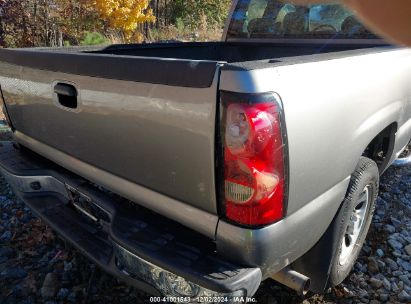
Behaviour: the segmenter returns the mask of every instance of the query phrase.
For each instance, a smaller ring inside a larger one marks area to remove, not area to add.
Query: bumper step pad
[[[261,272],[259,268],[249,268],[230,263],[216,253],[213,241],[177,223],[159,215],[117,196],[99,189],[83,179],[30,151],[22,150],[11,142],[2,142],[0,146],[0,167],[3,174],[23,201],[32,208],[35,213],[84,254],[105,270],[130,284],[151,294],[169,296],[164,288],[153,287],[153,280],[147,278],[147,271],[150,267],[162,270],[184,279],[215,294],[231,294],[242,290],[241,295],[253,296],[261,281]]]

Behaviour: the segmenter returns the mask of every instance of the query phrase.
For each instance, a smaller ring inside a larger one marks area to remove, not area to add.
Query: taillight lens
[[[223,109],[222,137],[224,145],[224,210],[226,218],[241,225],[254,226],[261,226],[273,223],[283,218],[284,214],[284,203],[286,194],[285,139],[283,132],[284,125],[282,121],[282,107],[278,96],[272,93],[262,94],[242,94],[226,92],[221,93]]]

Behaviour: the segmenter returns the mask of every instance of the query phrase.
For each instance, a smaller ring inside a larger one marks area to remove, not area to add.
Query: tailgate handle
[[[78,94],[77,89],[72,85],[63,83],[59,83],[54,86],[54,91],[57,95],[59,104],[67,108],[76,109],[77,107],[77,98]]]

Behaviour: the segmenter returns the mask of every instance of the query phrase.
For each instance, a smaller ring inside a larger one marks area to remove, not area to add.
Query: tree
[[[149,39],[158,40],[169,40],[178,39],[182,40],[199,39],[205,40],[217,37],[226,18],[231,0],[92,0],[0,0],[0,47],[19,47],[77,45],[88,42],[91,35],[102,35],[100,41],[107,37],[116,43],[129,42],[140,42],[143,38],[143,32]]]
[[[3,15],[4,13],[3,8],[5,1],[6,0],[0,0],[0,48],[5,46],[4,36],[3,21]]]
[[[154,23],[156,19],[151,8],[149,8],[149,0],[95,0],[95,7],[103,19],[108,23],[108,27],[121,31],[126,41],[130,42],[135,41],[142,41],[142,36],[141,32],[138,27],[146,23]]]
[[[65,40],[72,44],[76,45],[80,43],[88,33],[99,32],[104,32],[103,22],[100,20],[98,12],[95,10],[92,2],[88,0],[73,0],[69,1],[65,0],[54,0],[56,5],[55,10],[58,15],[55,19],[59,26],[60,31],[63,33]]]
[[[28,8],[29,4],[29,0],[5,0],[1,2],[1,27],[3,32],[2,35],[3,43],[7,46],[24,47],[33,45],[33,25],[30,21],[30,16],[31,12]]]
[[[204,15],[210,28],[216,27],[220,27],[223,25],[228,14],[228,11],[232,2],[231,0],[175,0],[170,3],[171,9],[170,7],[171,22],[174,23],[179,19],[183,20],[185,25],[189,26],[192,29],[198,29],[203,22],[204,24]]]

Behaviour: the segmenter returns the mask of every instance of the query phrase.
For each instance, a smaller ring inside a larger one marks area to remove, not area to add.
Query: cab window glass
[[[235,10],[228,32],[228,38],[291,38],[308,39],[312,38],[316,39],[320,38],[327,39],[375,39],[377,37],[366,29],[355,17],[354,14],[341,5],[332,4],[328,4],[305,6],[299,6],[290,4],[277,0],[240,0]]]

